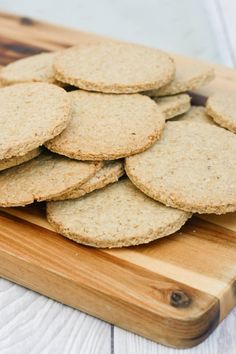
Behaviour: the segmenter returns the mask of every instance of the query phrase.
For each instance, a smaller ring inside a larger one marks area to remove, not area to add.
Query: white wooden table
[[[54,1],[42,0],[38,1],[26,0],[0,0],[0,11],[12,12],[98,33],[151,45],[175,52],[198,57],[221,63],[230,66],[236,66],[236,0],[99,0],[60,0]],[[236,354],[236,310],[234,310],[207,340],[197,347],[187,350],[176,350],[164,347],[75,310],[0,278],[0,354],[91,354],[208,354]]]

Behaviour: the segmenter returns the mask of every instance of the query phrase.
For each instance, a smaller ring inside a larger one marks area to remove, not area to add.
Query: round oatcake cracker
[[[28,84],[18,84],[6,87],[0,89],[0,160],[10,158],[14,156],[22,156],[41,145],[46,141],[58,135],[67,125],[70,117],[70,100],[66,91],[61,88],[51,84],[45,83],[32,83]]]
[[[180,121],[178,120],[185,121],[198,122],[200,123],[215,124],[213,120],[206,112],[206,111],[205,107],[199,106],[191,106],[190,110],[183,114],[179,115],[179,116],[174,118],[172,121]]]
[[[164,114],[166,120],[170,119],[186,112],[190,109],[191,105],[190,104],[191,99],[189,95],[185,94],[180,94],[178,95],[162,97],[155,97],[154,100],[158,105]]]
[[[4,86],[18,83],[35,82],[41,82],[56,83],[57,81],[54,76],[53,63],[55,58],[58,53],[53,52],[51,53],[44,53],[38,54],[18,60],[5,66],[0,72],[0,81]]]
[[[107,93],[134,93],[146,90],[156,89],[165,85],[173,79],[175,71],[175,67],[172,59],[165,53],[159,50],[135,44],[112,42],[107,42],[84,46],[79,46],[70,48],[60,53],[55,60],[54,68],[56,77],[59,81],[90,91],[97,91]]]
[[[80,186],[76,188],[70,192],[67,192],[57,197],[51,200],[60,200],[75,199],[80,197],[95,190],[100,189],[111,183],[117,182],[120,177],[125,173],[124,168],[123,161],[119,160],[114,161],[104,161],[104,165],[101,169],[97,171],[95,175],[86,182]]]
[[[126,159],[125,168],[128,175],[134,184],[149,196],[167,205],[187,211],[201,213],[212,213],[221,214],[234,211],[236,210],[236,175],[234,172],[236,169],[236,135],[214,125],[182,121],[175,121],[166,123],[166,127],[161,139],[148,150],[140,154],[130,157]]]
[[[40,148],[36,148],[22,156],[12,157],[12,158],[0,160],[0,171],[19,165],[32,159],[36,157],[41,153],[41,149]]]
[[[176,69],[176,74],[174,80],[165,86],[157,90],[152,90],[144,93],[152,97],[159,96],[165,96],[172,95],[189,91],[195,90],[204,85],[208,83],[214,79],[214,69],[207,65],[200,63],[196,63],[185,61],[181,59],[175,59]]]
[[[126,94],[120,95],[96,93],[80,90],[69,92],[72,104],[72,117],[67,128],[60,135],[46,143],[47,148],[52,151],[75,159],[84,160],[112,160],[135,154],[146,149],[152,145],[160,136],[164,127],[165,121],[164,115],[153,100],[146,96],[138,94]]]
[[[2,207],[23,206],[38,201],[47,200],[69,191],[84,183],[95,174],[98,168],[101,168],[101,163],[79,162],[81,161],[72,160],[65,157],[47,152],[45,152],[34,159],[16,167],[13,167],[0,173],[0,206]]]
[[[220,92],[222,93],[216,93],[208,98],[206,106],[206,111],[213,119],[216,123],[225,128],[233,132],[234,133],[236,133],[236,94],[233,92],[228,92],[224,93]]]
[[[125,179],[77,199],[65,201],[51,202],[47,202],[47,217],[50,224],[54,227],[56,231],[69,238],[79,243],[95,247],[107,248],[128,246],[142,244],[171,234],[179,230],[190,216],[190,214],[182,211],[167,207],[151,199],[137,189],[128,179]]]

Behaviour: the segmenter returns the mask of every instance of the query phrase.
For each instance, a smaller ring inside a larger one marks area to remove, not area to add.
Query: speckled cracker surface
[[[141,94],[121,95],[96,93],[80,90],[69,93],[72,104],[72,117],[66,129],[58,136],[54,139],[46,143],[48,149],[55,152],[75,159],[84,160],[112,160],[135,154],[148,148],[160,137],[165,123],[165,117],[154,101],[148,97]]]
[[[178,95],[162,97],[155,97],[154,100],[162,111],[165,116],[166,121],[167,120],[177,116],[186,112],[190,109],[191,105],[190,104],[191,99],[189,95],[185,94],[180,94]]]
[[[53,198],[74,188],[84,183],[95,174],[99,165],[93,163],[76,161],[67,158],[46,152],[32,160],[16,167],[13,167],[0,173],[0,207],[23,206],[32,203],[35,201],[41,201]]]
[[[0,160],[0,171],[19,165],[32,159],[36,157],[41,153],[41,149],[39,148],[37,148],[31,151],[22,156],[12,157],[12,158]]]
[[[165,53],[157,49],[150,48],[135,44],[112,42],[108,42],[85,46],[81,46],[69,48],[63,52],[56,58],[54,67],[56,73],[56,77],[59,81],[76,86],[82,89],[90,91],[96,91],[108,93],[132,93],[159,88],[167,84],[173,79],[175,71],[175,67],[172,59]]]
[[[55,78],[53,67],[53,63],[57,53],[44,53],[38,54],[18,60],[5,66],[0,72],[0,81],[4,86],[18,83],[35,82],[42,82],[55,83],[57,82]]]
[[[118,247],[134,245],[146,243],[175,232],[184,224],[190,215],[182,211],[167,207],[151,199],[141,192],[127,179],[125,179],[94,192],[78,199],[65,201],[51,202],[47,203],[47,216],[48,220],[57,232],[80,243],[96,247]]]
[[[213,120],[207,113],[205,107],[199,106],[191,106],[191,108],[186,113],[182,114],[179,116],[174,118],[174,120],[179,121],[177,120],[185,121],[198,122],[200,123],[215,124]]]
[[[233,132],[234,133],[236,133],[236,93],[234,92],[229,92],[221,93],[223,92],[219,93],[216,93],[208,98],[206,107],[206,111],[212,118],[216,123],[225,128]]]
[[[202,213],[211,213],[222,214],[228,212],[236,211],[236,175],[234,172],[236,169],[236,137],[234,134],[214,125],[180,121],[178,122],[168,122],[163,135],[161,139],[148,150],[140,154],[127,158],[125,166],[126,172],[133,183],[145,193],[151,197],[167,205],[187,211]]]
[[[182,60],[175,59],[176,69],[176,73],[175,77],[172,82],[161,88],[157,90],[153,90],[145,93],[151,96],[163,96],[172,95],[189,91],[195,90],[204,85],[208,83],[214,79],[214,69],[204,64],[199,63],[187,62],[187,61],[183,63]]]
[[[77,188],[76,188],[70,192],[65,193],[55,198],[55,200],[75,199],[80,197],[95,190],[100,189],[111,183],[117,182],[120,177],[125,173],[123,163],[123,161],[118,160],[116,161],[105,161],[104,165],[101,169],[97,171],[95,175],[86,182]]]
[[[0,91],[0,160],[17,156],[22,156],[41,145],[46,141],[58,135],[66,126],[70,118],[70,100],[67,92],[61,88],[51,84],[43,83],[32,83],[30,84],[18,84],[2,88]]]

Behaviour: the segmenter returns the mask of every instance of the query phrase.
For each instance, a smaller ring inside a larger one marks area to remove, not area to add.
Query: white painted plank
[[[234,62],[229,43],[228,37],[225,28],[223,20],[223,14],[219,5],[218,0],[207,0],[203,2],[203,6],[205,9],[208,15],[209,26],[214,34],[214,41],[217,41],[218,45],[220,60],[224,65],[228,66],[233,67],[235,63]],[[224,1],[226,0],[221,0]]]
[[[3,354],[52,354],[50,353],[62,354],[66,353],[73,354],[110,354],[111,350],[111,326],[104,322],[66,306],[51,300],[45,297],[2,279],[0,279],[0,353]]]
[[[231,51],[231,55],[233,58],[234,66],[236,66],[236,40],[235,42],[236,34],[236,1],[234,0],[216,0],[217,5],[220,13],[221,13],[223,25],[225,30],[229,46]]]
[[[116,327],[114,329],[114,339],[115,347],[114,354],[236,354],[236,309],[230,313],[230,315],[219,326],[210,336],[209,338],[199,345],[193,348],[184,350],[168,348],[164,346],[157,344],[146,339],[131,333],[123,330]]]

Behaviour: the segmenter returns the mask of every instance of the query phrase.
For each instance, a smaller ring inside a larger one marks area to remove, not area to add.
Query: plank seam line
[[[111,325],[111,354],[114,354],[114,325]]]

